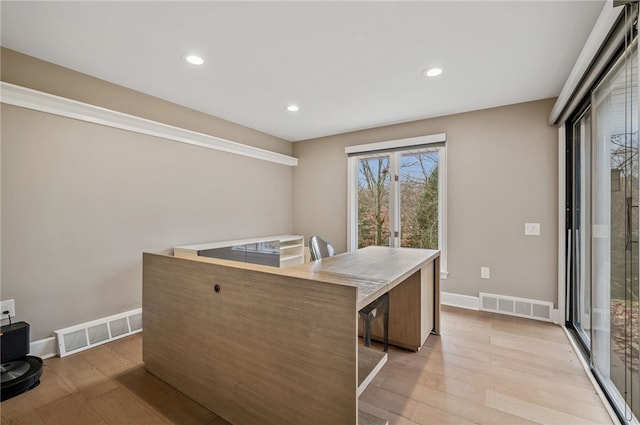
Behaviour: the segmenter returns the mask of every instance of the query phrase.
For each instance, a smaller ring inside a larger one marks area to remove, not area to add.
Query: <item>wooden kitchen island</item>
[[[401,248],[369,247],[360,250],[284,269],[203,257],[185,258],[145,253],[143,259],[143,359],[147,370],[234,425],[271,424],[352,424],[375,423],[376,419],[358,410],[358,397],[386,360],[386,353],[358,345],[358,310],[388,291],[390,299],[389,340],[390,344],[418,351],[429,334],[439,332],[439,251]],[[381,329],[373,328],[373,335],[381,334]]]

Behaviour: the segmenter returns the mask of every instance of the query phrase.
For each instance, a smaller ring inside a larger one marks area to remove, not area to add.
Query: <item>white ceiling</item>
[[[289,140],[296,141],[371,127],[557,96],[605,3],[601,1],[539,1],[307,2],[177,2],[13,2],[1,1],[1,42],[3,46]],[[180,55],[193,51],[205,58],[205,64],[199,67],[185,63]],[[440,65],[445,73],[431,80],[422,76],[422,69]],[[301,107],[297,113],[286,112],[285,105],[295,103]]]

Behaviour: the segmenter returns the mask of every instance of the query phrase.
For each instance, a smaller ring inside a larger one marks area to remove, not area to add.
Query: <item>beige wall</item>
[[[292,154],[299,158],[299,166],[293,171],[294,193],[294,231],[307,237],[316,234],[322,235],[335,244],[338,251],[345,251],[347,241],[347,160],[344,150],[345,146],[440,133],[447,133],[448,235],[448,279],[442,281],[442,291],[477,297],[480,291],[557,303],[557,130],[546,123],[555,99],[538,101],[395,125],[295,143]],[[524,222],[541,222],[541,237],[524,236]],[[491,267],[491,280],[480,279],[480,266]]]
[[[1,173],[1,299],[16,299],[17,318],[32,324],[32,340],[49,336],[50,331],[141,306],[141,251],[166,252],[176,244],[290,232],[325,235],[341,251],[346,250],[346,146],[445,132],[448,138],[448,202],[449,278],[441,283],[445,292],[476,296],[482,291],[556,302],[556,227],[557,138],[555,129],[546,125],[552,99],[401,124],[292,144],[269,135],[7,50],[2,48],[2,80],[289,155],[299,157],[299,166],[293,168],[5,105],[2,106],[0,143]],[[524,237],[524,222],[541,222],[542,237]],[[479,279],[479,266],[491,266],[491,280]]]
[[[0,47],[1,57],[1,77],[2,81],[68,98],[172,125],[284,154],[291,155],[292,150],[291,143],[281,139],[238,124],[169,102],[120,86],[7,49]]]
[[[292,167],[281,165],[2,104],[0,141],[1,161],[1,299],[15,299],[16,319],[31,323],[31,340],[48,337],[53,330],[141,307],[141,252],[169,252],[173,245],[292,232]],[[2,78],[15,83],[105,106],[109,101],[111,107],[156,119],[222,137],[287,154],[292,152],[288,142],[230,123],[11,52],[2,50]]]

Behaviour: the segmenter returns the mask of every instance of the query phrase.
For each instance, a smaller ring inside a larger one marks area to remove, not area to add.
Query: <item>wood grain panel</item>
[[[440,335],[440,331],[441,305],[440,277],[441,265],[440,266],[441,257],[438,255],[434,260],[432,264],[432,269],[434,281],[433,290],[434,295],[433,314],[434,315],[433,322],[433,333],[436,335]]]
[[[420,347],[424,343],[434,328],[434,277],[434,269],[425,267],[421,270],[420,277],[421,281],[420,296],[421,301],[419,306],[421,315],[420,324],[421,324],[420,333]]]
[[[143,290],[144,362],[148,370],[233,424],[355,424],[357,413],[357,373],[356,318],[356,287],[330,284],[253,269],[230,267],[212,263],[144,253],[143,266]],[[216,284],[220,285],[220,293],[213,291]]]
[[[389,291],[389,344],[415,351],[419,350],[432,332],[436,334],[436,323],[439,331],[439,288],[439,266],[437,265],[439,258],[432,262],[425,265]],[[372,340],[383,341],[383,320],[375,320],[372,324]],[[359,323],[359,330],[361,333],[361,323]]]
[[[421,312],[420,308],[421,296],[421,281],[420,270],[405,279],[402,285],[398,285],[389,292],[389,340],[391,344],[416,351],[421,345],[420,337],[421,333]],[[376,326],[376,338],[381,339],[382,334],[383,321],[377,321]]]
[[[381,247],[376,246],[370,246],[365,248],[293,267],[288,271],[308,274],[312,277],[322,280],[331,279],[337,282],[349,282],[358,286],[358,309],[361,309],[381,295],[399,285],[407,278],[427,264],[438,261],[441,253],[435,250]]]

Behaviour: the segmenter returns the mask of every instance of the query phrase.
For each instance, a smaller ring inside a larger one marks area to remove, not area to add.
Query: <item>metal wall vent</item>
[[[480,310],[528,318],[545,321],[553,321],[553,304],[549,302],[486,293],[479,293],[480,305]]]
[[[87,333],[88,339],[90,344],[94,345],[107,340],[110,338],[108,327],[107,323],[102,323],[95,326],[89,327],[87,329]],[[67,351],[70,351],[67,345]],[[82,332],[82,328],[81,330],[77,332]]]
[[[137,309],[78,325],[54,331],[58,344],[58,354],[61,357],[78,352],[142,331],[142,308]]]
[[[75,331],[71,331],[62,335],[65,347],[67,347],[71,351],[79,351],[87,346],[86,336],[84,330],[79,330]]]

